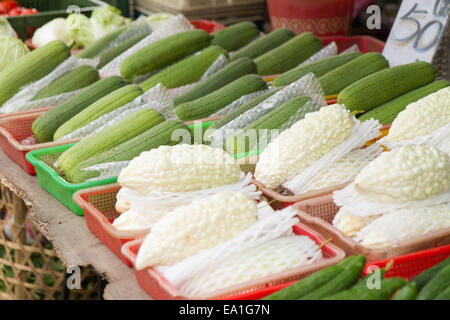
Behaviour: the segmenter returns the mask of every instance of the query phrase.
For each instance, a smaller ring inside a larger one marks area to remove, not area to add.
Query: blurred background
[[[208,1],[202,0],[134,0],[133,15],[148,14],[164,11],[171,13],[181,13],[191,19],[204,19],[213,20],[225,24],[229,24],[249,20],[257,22],[264,31],[283,27],[287,27],[297,33],[310,31],[319,36],[334,35],[369,35],[384,41],[386,40],[402,0],[313,0],[212,0]],[[368,15],[365,11],[369,5],[378,5],[381,10],[381,29],[369,30],[366,26]],[[128,2],[117,0],[112,2]]]

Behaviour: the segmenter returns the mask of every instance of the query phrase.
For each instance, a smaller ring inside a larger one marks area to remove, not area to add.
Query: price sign
[[[446,26],[449,19],[450,7],[450,0],[403,0],[384,49],[383,54],[389,61],[391,66],[403,64],[418,60],[432,62],[433,57],[439,46],[445,32]]]

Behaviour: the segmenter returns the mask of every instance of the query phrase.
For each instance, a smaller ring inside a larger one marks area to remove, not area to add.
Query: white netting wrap
[[[102,50],[102,52],[103,52],[111,48],[115,47],[124,41],[125,41],[135,36],[145,33],[151,33],[152,29],[150,25],[147,20],[147,17],[142,16],[133,22],[121,33]]]
[[[344,188],[333,193],[333,199],[337,206],[346,207],[346,210],[355,215],[364,217],[365,216],[380,214],[403,209],[414,208],[423,208],[436,205],[446,204],[450,204],[450,190],[423,200],[419,200],[400,203],[376,202],[370,201],[356,190],[353,183],[352,183]]]
[[[307,236],[290,235],[277,238],[266,242],[238,254],[232,256],[221,264],[197,274],[178,288],[185,295],[189,297],[196,296],[204,296],[211,292],[248,281],[279,273],[286,270],[309,264],[314,263],[322,259],[322,255],[321,251],[316,243]]]
[[[345,54],[355,52],[360,52],[360,49],[358,45],[356,44],[355,44],[351,46],[345,50],[340,53],[341,54]]]
[[[200,274],[221,264],[235,255],[241,254],[249,249],[274,239],[292,234],[292,227],[299,222],[297,216],[297,211],[291,207],[281,210],[261,219],[246,230],[229,240],[212,248],[202,251],[171,266],[165,267],[157,267],[157,270],[161,272],[167,280],[177,288],[182,288],[191,279]]]
[[[123,168],[127,167],[131,160],[129,161],[124,161],[110,162],[97,164],[84,168],[80,169],[83,171],[97,171],[99,174],[99,176],[87,179],[86,181],[97,181],[115,177],[117,177],[120,173]]]
[[[30,101],[40,90],[46,87],[54,81],[69,72],[80,66],[85,65],[91,66],[95,68],[99,62],[99,58],[91,59],[81,59],[74,57],[69,57],[55,68],[53,71],[44,77],[21,88],[20,91],[3,104],[0,108],[0,113],[8,113],[39,108],[62,103],[64,101],[80,91],[82,89],[71,92],[64,93],[51,97],[34,101]]]
[[[362,123],[354,117],[353,119],[355,124],[351,135],[339,145],[335,147],[329,152],[316,161],[292,179],[282,184],[282,186],[297,195],[313,189],[312,182],[319,183],[324,183],[323,179],[314,180],[318,175],[320,178],[321,172],[327,175],[327,168],[341,159],[346,155],[352,151],[363,147],[367,141],[371,140],[379,136],[381,125],[377,120],[371,119]],[[340,168],[344,169],[344,164],[350,165],[344,174],[338,175],[346,180],[338,183],[338,177],[334,177],[334,182],[338,185],[344,183],[356,175],[362,167],[362,165],[351,165],[352,157],[353,156],[364,161],[367,159],[373,160],[382,150],[378,146],[370,148],[367,153],[360,152],[353,154],[348,158],[349,162],[344,161],[340,164],[336,164],[336,172],[342,163],[343,166]],[[331,186],[330,182],[324,182]]]
[[[317,111],[320,106],[326,105],[325,96],[322,87],[313,73],[310,73],[292,83],[274,94],[251,109],[245,112],[217,130],[212,131],[209,137],[212,145],[218,148],[222,148],[226,137],[238,130],[244,128],[251,123],[255,121],[284,103],[298,96],[309,96],[315,104],[316,110],[314,110],[313,105],[310,105],[312,111]],[[299,110],[300,114],[303,111]]]
[[[132,101],[114,110],[109,112],[90,122],[84,126],[58,139],[58,141],[74,139],[86,137],[114,124],[137,111],[146,108],[151,108],[158,111],[167,119],[178,119],[178,118],[173,110],[172,99],[166,88],[160,84],[157,85],[143,94],[137,97]]]
[[[255,200],[259,199],[261,192],[256,190],[256,186],[251,183],[251,174],[242,174],[240,178],[236,183],[213,188],[206,189],[187,192],[163,192],[153,191],[143,196],[128,188],[121,188],[117,195],[116,209],[120,212],[125,211],[119,218],[115,220],[113,225],[119,230],[135,230],[148,229],[164,215],[179,206],[188,204],[197,199],[202,199],[206,197],[226,191],[236,192],[240,192]]]
[[[322,189],[347,183],[353,181],[357,174],[371,161],[380,155],[383,150],[380,146],[374,144],[367,148],[354,150],[346,154],[336,161],[319,171],[317,175],[314,176],[304,184],[300,185],[296,194],[302,194],[310,191]]]
[[[301,66],[317,61],[333,56],[337,55],[338,49],[336,44],[334,41],[329,44],[317,52],[307,59],[298,65]]]
[[[394,141],[390,142],[384,137],[376,142],[383,145],[390,149],[411,145],[416,145],[433,146],[450,155],[450,122],[442,127],[435,130],[429,134],[421,136],[415,137],[414,138],[400,141]]]
[[[127,209],[131,206],[134,206],[140,210],[145,210],[151,206],[160,207],[177,206],[187,204],[193,201],[193,199],[206,197],[210,195],[226,191],[244,192],[251,198],[258,200],[261,193],[257,191],[255,185],[251,184],[251,174],[247,174],[241,173],[241,175],[236,183],[221,186],[217,187],[185,192],[162,192],[154,190],[143,196],[139,193],[123,186],[117,195],[117,205],[122,208]]]
[[[435,205],[422,208],[415,208],[415,207],[396,209],[395,211],[389,212],[374,220],[357,232],[354,240],[367,247],[381,247],[389,245],[397,246],[407,240],[427,234],[431,232],[446,228],[450,228],[450,204]]]
[[[218,58],[214,61],[206,71],[198,82],[193,83],[185,85],[180,87],[169,89],[168,89],[171,96],[174,98],[190,90],[196,86],[203,81],[204,81],[208,78],[227,65],[229,62],[228,58],[223,54],[220,54]]]
[[[120,75],[120,67],[124,60],[132,54],[142,48],[156,41],[170,36],[181,32],[190,30],[194,28],[190,23],[183,15],[180,14],[171,18],[162,26],[156,30],[151,34],[140,41],[135,45],[127,50],[119,56],[101,68],[100,73],[102,77],[106,77],[114,75]]]

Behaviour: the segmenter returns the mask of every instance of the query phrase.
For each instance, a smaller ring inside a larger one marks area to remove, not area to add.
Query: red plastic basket
[[[39,112],[43,112],[53,108],[53,106],[49,106],[47,107],[37,108],[35,109],[25,110],[17,112],[9,113],[0,113],[0,119],[7,117],[22,115],[34,113]]]
[[[283,288],[319,270],[337,263],[343,259],[345,255],[343,251],[337,247],[329,243],[325,243],[321,248],[324,259],[317,263],[303,266],[259,279],[250,281],[213,292],[207,296],[203,297],[186,297],[176,288],[167,281],[159,272],[152,268],[141,270],[135,270],[136,277],[139,285],[151,296],[155,299],[214,299],[237,300],[251,300],[261,298]],[[324,238],[318,233],[302,224],[299,224],[293,227],[294,234],[308,236],[319,245],[324,244]],[[122,247],[122,252],[134,265],[138,251],[141,245],[143,240],[137,240],[125,243]]]
[[[325,46],[334,41],[338,48],[338,53],[343,51],[356,44],[359,48],[362,53],[375,52],[382,53],[383,49],[384,49],[385,43],[382,41],[370,36],[325,36],[320,38],[323,40],[322,45]]]
[[[209,33],[210,34],[217,32],[226,28],[226,25],[214,21],[204,20],[190,20],[191,24],[197,29],[201,29]]]
[[[115,254],[129,266],[132,266],[131,262],[121,253],[121,248],[123,244],[129,241],[145,237],[149,230],[143,230],[140,232],[122,232],[115,229],[112,225],[113,222],[119,215],[115,208],[116,196],[121,187],[118,183],[80,190],[73,195],[73,199],[83,210],[87,226],[92,233],[98,238]]]
[[[394,246],[393,245],[375,248],[371,248],[363,246],[332,225],[332,222],[339,209],[336,205],[333,200],[332,194],[327,195],[299,202],[293,206],[299,210],[298,215],[302,223],[319,232],[327,238],[331,238],[331,242],[344,250],[347,255],[356,255],[361,254],[366,256],[368,262],[389,259],[402,255],[450,244],[450,228],[441,229],[424,235],[407,240],[398,245]]]
[[[396,257],[395,258],[372,262],[367,264],[364,269],[363,274],[367,275],[371,266],[377,266],[381,268],[385,267],[387,264],[392,262],[392,266],[386,273],[385,277],[402,277],[410,280],[422,272],[439,263],[450,256],[450,245],[447,245],[439,247]]]
[[[79,140],[64,141],[62,142],[50,142],[31,145],[25,145],[21,143],[22,140],[33,135],[31,128],[34,120],[51,107],[43,108],[38,110],[15,113],[4,115],[0,117],[0,146],[8,156],[28,173],[31,175],[36,175],[35,167],[26,160],[25,156],[29,151],[61,145],[74,142]]]

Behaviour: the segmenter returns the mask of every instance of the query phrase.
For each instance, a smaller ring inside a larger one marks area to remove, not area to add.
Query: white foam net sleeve
[[[142,16],[133,22],[121,33],[102,50],[101,52],[103,52],[111,48],[115,47],[121,43],[133,37],[144,33],[149,33],[149,35],[152,31],[152,28],[148,22],[146,17]]]
[[[175,193],[165,192],[151,192],[145,196],[140,195],[128,188],[121,188],[117,196],[117,200],[116,207],[121,211],[126,210],[114,221],[113,226],[120,230],[134,230],[149,229],[162,217],[177,207],[182,205],[186,205],[197,199],[201,199],[206,197],[226,191],[236,192],[240,192],[255,200],[259,199],[261,192],[256,190],[256,186],[251,183],[251,175],[241,176],[238,182],[231,184],[213,188],[187,192],[179,192]]]
[[[307,182],[296,189],[297,194],[302,194],[310,191],[317,190],[348,183],[354,180],[356,176],[369,162],[373,160],[381,154],[383,150],[379,145],[372,145],[367,148],[354,150],[346,154],[336,161],[321,170]]]
[[[74,57],[69,57],[60,64],[50,73],[39,80],[26,85],[19,90],[16,94],[3,104],[0,109],[0,113],[7,113],[33,109],[59,104],[80,91],[80,90],[64,93],[51,97],[34,101],[30,101],[40,90],[46,87],[54,81],[67,73],[80,66],[85,65],[91,66],[95,68],[99,62],[99,58],[91,59],[81,59]]]
[[[261,194],[261,192],[257,190],[255,185],[251,183],[252,176],[250,173],[246,175],[242,172],[241,175],[236,183],[211,188],[185,192],[162,192],[154,190],[148,193],[144,196],[140,195],[136,192],[128,188],[121,188],[118,194],[120,199],[139,209],[144,211],[150,207],[171,207],[183,205],[191,203],[195,199],[205,198],[211,195],[227,191],[242,192],[253,199],[258,200]]]
[[[186,296],[204,296],[211,292],[248,281],[262,278],[304,265],[314,263],[322,259],[322,255],[321,251],[315,242],[308,237],[296,235],[292,234],[274,239],[249,249],[244,252],[233,255],[221,264],[197,274],[178,288]]]
[[[450,227],[450,204],[442,204],[440,205],[435,205],[422,208],[404,208],[389,212],[374,220],[357,232],[354,240],[367,247],[381,247],[389,245],[396,246],[407,240],[427,234],[431,232]]]
[[[334,41],[329,44],[317,52],[307,59],[298,65],[301,66],[306,65],[312,62],[318,61],[333,56],[337,55],[338,49],[336,44]]]
[[[336,205],[347,208],[345,209],[353,214],[361,217],[380,214],[403,209],[414,208],[425,208],[431,206],[445,204],[450,204],[450,189],[444,192],[423,200],[418,200],[401,203],[377,202],[371,201],[357,191],[354,186],[354,182],[342,189],[335,191],[333,194],[333,199]]]
[[[191,30],[195,27],[192,26],[187,18],[180,14],[172,17],[162,26],[130,48],[101,68],[100,73],[102,77],[106,77],[114,75],[120,76],[120,67],[124,60],[128,57],[135,52],[148,45],[156,41],[173,35],[185,31]]]
[[[337,162],[352,151],[363,147],[367,141],[371,140],[379,136],[381,125],[376,119],[370,119],[362,123],[354,117],[353,118],[355,125],[350,136],[340,144],[316,161],[293,178],[281,185],[297,195],[313,189],[313,183],[320,184],[324,182],[330,186],[331,181],[327,182],[322,179],[313,180],[322,174],[327,175],[327,170],[336,162],[336,166],[332,169],[337,173],[342,169],[346,171],[338,175],[347,180],[356,175],[362,167],[362,165],[355,165],[351,162],[355,159],[370,159],[375,158],[381,152],[381,148],[378,146],[370,148],[367,153],[354,153],[340,163]],[[338,181],[338,177],[334,177],[333,182],[336,186],[347,181]]]
[[[123,168],[127,167],[131,160],[129,161],[121,161],[102,163],[97,164],[84,168],[80,169],[83,171],[97,171],[99,174],[99,176],[86,179],[86,181],[97,181],[106,179],[116,177],[119,175]]]
[[[435,130],[429,134],[421,136],[415,137],[414,138],[400,141],[394,141],[390,142],[384,137],[376,142],[383,145],[390,149],[411,145],[416,145],[433,146],[450,155],[450,123],[449,123]]]
[[[345,54],[355,52],[361,52],[359,46],[356,44],[355,44],[351,46],[345,50],[340,53],[341,54]]]
[[[157,85],[143,94],[137,97],[132,101],[116,109],[109,112],[90,122],[84,126],[60,138],[58,141],[68,140],[72,139],[83,138],[98,132],[103,129],[117,123],[137,111],[146,108],[151,108],[158,111],[167,119],[178,119],[173,109],[172,99],[166,88],[160,84]]]
[[[255,121],[284,103],[298,96],[309,96],[318,107],[326,105],[325,96],[322,87],[313,73],[308,74],[280,90],[265,100],[249,110],[240,115],[225,125],[211,133],[209,137],[212,145],[218,148],[222,148],[226,137],[238,130],[244,128],[251,123]]]
[[[229,259],[236,254],[241,254],[249,249],[282,236],[292,235],[292,227],[300,221],[296,216],[297,212],[294,208],[289,207],[277,212],[276,212],[265,218],[259,220],[247,229],[231,239],[212,248],[202,251],[171,266],[162,266],[155,268],[163,274],[166,279],[176,287],[180,288],[197,275],[217,266]]]

